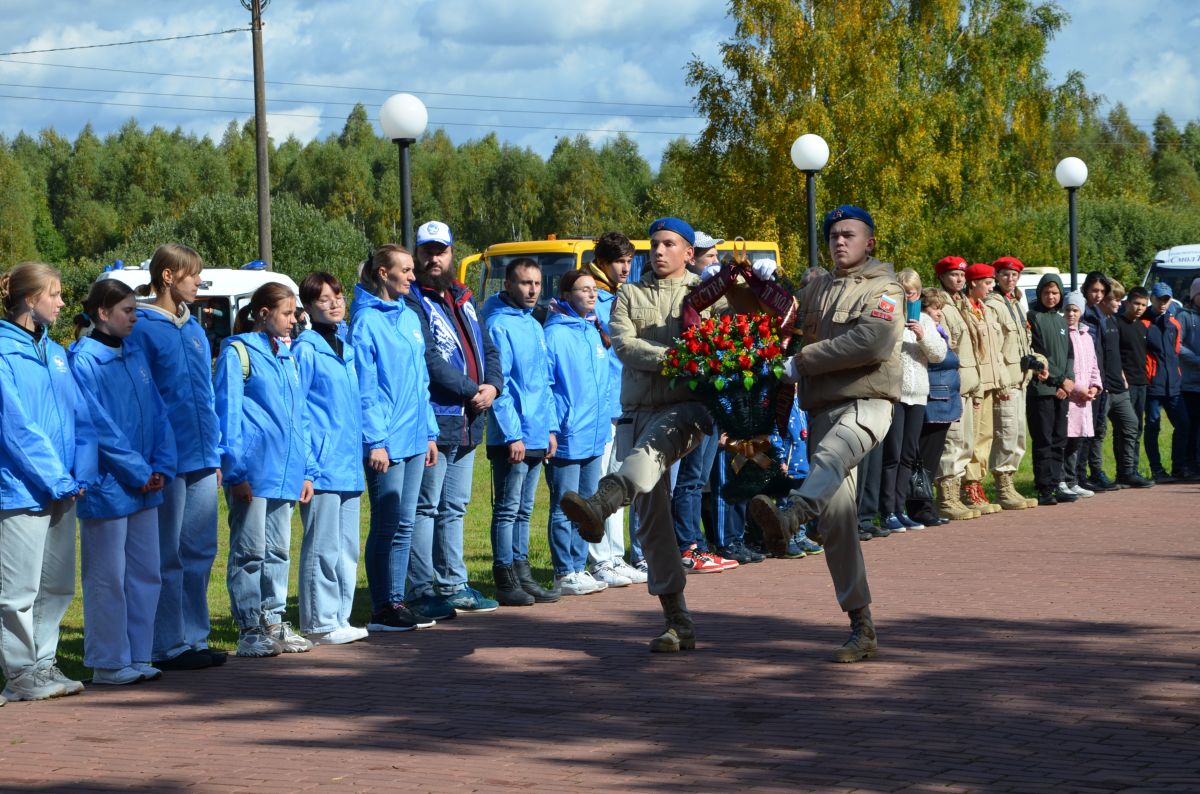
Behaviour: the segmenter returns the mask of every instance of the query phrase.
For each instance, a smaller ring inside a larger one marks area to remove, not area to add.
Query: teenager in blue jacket
[[[547,461],[546,477],[550,493],[548,534],[556,585],[566,596],[597,592],[597,579],[587,572],[588,544],[576,531],[561,509],[560,502],[563,493],[575,491],[586,497],[594,494],[602,472],[603,454],[611,436],[610,404],[613,387],[608,356],[611,341],[601,328],[594,311],[597,299],[596,280],[587,271],[574,270],[561,277],[558,296],[550,305],[545,330],[553,394],[559,430],[555,456]]]
[[[606,518],[604,536],[599,543],[589,544],[592,577],[609,584],[616,584],[627,578],[632,583],[645,583],[647,579],[646,564],[636,538],[636,512],[629,511],[630,563],[625,561],[626,511],[622,508]],[[597,239],[594,250],[594,260],[585,270],[594,278],[597,289],[597,298],[594,310],[602,331],[608,335],[612,309],[619,289],[628,279],[632,268],[635,249],[629,238],[619,232],[606,232]],[[610,346],[607,355],[610,366],[611,392],[609,410],[611,422],[610,439],[602,456],[601,475],[616,473],[620,464],[615,449],[615,429],[622,412],[620,401],[620,388],[623,366]]]
[[[224,487],[229,511],[230,543],[227,581],[232,612],[240,630],[238,656],[258,657],[311,650],[312,644],[283,621],[287,595],[292,508],[295,501],[306,503],[312,498],[316,466],[309,442],[304,392],[299,367],[290,349],[290,336],[296,322],[296,301],[291,289],[274,282],[259,287],[237,317],[236,333],[224,341],[215,369],[216,408],[221,430],[221,451]]]
[[[349,624],[356,584],[360,533],[360,496],[365,485],[361,464],[362,442],[362,411],[354,346],[346,341],[346,304],[341,283],[331,273],[319,272],[308,275],[300,285],[300,300],[313,325],[295,340],[291,349],[299,364],[306,398],[310,445],[317,469],[312,500],[299,507],[304,531],[300,556],[298,596],[301,630],[314,644],[343,644],[366,638],[368,630]]]
[[[533,259],[522,257],[507,264],[503,291],[486,300],[482,313],[487,332],[499,353],[503,387],[489,410],[487,455],[491,463],[494,496],[491,535],[497,598],[501,605],[520,606],[556,601],[558,597],[517,573],[516,565],[528,565],[529,530],[540,466],[556,454],[556,434],[559,429],[551,388],[544,330],[532,313],[541,294],[541,269]]]
[[[220,475],[219,432],[212,381],[212,353],[206,333],[188,307],[197,297],[204,262],[197,252],[183,244],[167,243],[156,248],[149,265],[150,283],[137,291],[153,297],[140,303],[130,339],[147,357],[153,379],[168,412],[176,440],[177,475],[165,485],[158,518],[161,588],[155,617],[153,659],[155,667],[168,671],[200,669],[225,663],[226,653],[209,648],[210,618],[207,599],[210,577],[217,551],[217,499]]]
[[[42,263],[22,263],[0,277],[0,304],[4,313],[0,323],[0,664],[7,682],[0,700],[40,700],[81,692],[84,685],[65,676],[55,664],[60,622],[74,595],[75,569],[75,501],[96,478],[94,438],[85,402],[70,373],[66,351],[47,336],[63,305],[59,272]]]
[[[438,426],[430,402],[428,371],[425,366],[425,340],[417,313],[404,302],[414,280],[412,255],[400,245],[385,245],[376,250],[364,264],[355,293],[350,339],[356,351],[362,423],[358,456],[365,461],[367,487],[371,508],[370,527],[365,550],[366,570],[373,611],[368,630],[397,632],[435,625],[436,620],[410,610],[406,600],[406,581],[410,563],[416,514],[424,471],[438,462]]]
[[[176,447],[167,412],[154,383],[147,357],[129,337],[137,321],[135,296],[131,288],[114,278],[94,282],[75,323],[80,337],[71,348],[70,362],[77,384],[87,401],[97,436],[100,479],[79,502],[84,618],[84,663],[93,669],[93,684],[128,684],[160,678],[162,671],[150,664],[155,616],[161,582],[157,510],[163,501],[163,490],[176,471]]]

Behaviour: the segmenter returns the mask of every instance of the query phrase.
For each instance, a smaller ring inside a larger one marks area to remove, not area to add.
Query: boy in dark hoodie
[[[1037,301],[1028,313],[1034,354],[1044,357],[1043,367],[1030,382],[1026,406],[1035,481],[1040,505],[1052,505],[1062,502],[1075,502],[1078,496],[1063,487],[1063,456],[1067,435],[1067,399],[1074,387],[1074,356],[1072,344],[1067,334],[1067,322],[1061,311],[1063,296],[1063,285],[1058,275],[1052,273],[1042,276],[1037,288]]]

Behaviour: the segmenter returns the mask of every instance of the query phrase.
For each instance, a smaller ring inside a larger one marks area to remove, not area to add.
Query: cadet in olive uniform
[[[772,498],[760,494],[750,501],[749,512],[762,528],[768,547],[782,548],[801,525],[814,519],[840,606],[849,614],[853,634],[834,654],[834,661],[853,662],[875,655],[877,643],[869,608],[871,599],[857,531],[856,464],[887,435],[894,403],[899,399],[901,379],[899,352],[904,324],[904,293],[892,266],[870,256],[875,246],[873,218],[861,208],[844,204],[826,215],[823,226],[835,267],[833,274],[823,270],[810,271],[799,294],[803,348],[788,362],[786,379],[798,381],[800,406],[809,412],[810,474],[801,487],[789,495],[791,506],[781,512]]]
[[[961,418],[952,423],[947,433],[945,444],[936,475],[938,486],[938,511],[953,520],[967,520],[980,517],[981,512],[961,502],[960,486],[972,453],[974,437],[973,398],[979,387],[979,379],[973,342],[963,315],[965,300],[962,292],[965,282],[966,261],[961,257],[950,255],[938,261],[934,267],[947,305],[943,309],[943,324],[950,336],[950,346],[959,358],[960,396],[963,405]]]

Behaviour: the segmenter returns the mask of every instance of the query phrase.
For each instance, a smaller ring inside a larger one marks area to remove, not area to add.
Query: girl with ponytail
[[[227,579],[232,612],[241,632],[236,654],[250,658],[308,651],[313,645],[283,620],[288,588],[292,509],[296,500],[305,505],[312,498],[317,466],[310,445],[306,408],[307,390],[290,346],[278,340],[289,339],[296,322],[296,295],[285,285],[270,282],[258,288],[238,317],[237,333],[223,341],[215,370],[216,409],[220,431],[220,452],[230,531]]]
[[[149,265],[150,285],[137,288],[140,294],[153,296],[137,304],[137,319],[129,340],[141,350],[149,363],[151,376],[167,411],[176,442],[177,474],[163,488],[158,520],[161,590],[155,617],[152,656],[154,666],[164,670],[194,670],[222,664],[227,656],[208,647],[210,624],[207,591],[217,549],[217,494],[220,484],[219,433],[212,380],[212,353],[208,337],[188,306],[197,298],[204,263],[198,253],[187,246],[170,242],[156,248]]]
[[[59,272],[44,263],[26,262],[0,276],[0,572],[0,666],[7,682],[0,700],[41,700],[81,692],[84,685],[65,676],[55,664],[60,622],[73,597],[75,577],[75,501],[96,478],[94,436],[85,401],[70,374],[66,351],[49,337],[48,331],[63,307]]]
[[[100,457],[100,480],[79,502],[84,612],[84,663],[94,669],[92,681],[97,684],[128,684],[160,678],[162,671],[151,665],[154,620],[160,592],[158,509],[163,500],[163,490],[176,470],[176,448],[165,405],[152,381],[148,359],[130,337],[137,321],[135,294],[128,286],[112,278],[93,283],[76,327],[88,323],[89,332],[71,347],[70,366],[94,420]]]

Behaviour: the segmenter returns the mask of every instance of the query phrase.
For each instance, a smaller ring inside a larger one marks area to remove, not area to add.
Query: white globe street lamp
[[[793,142],[790,152],[791,159],[797,169],[806,175],[806,185],[808,220],[809,264],[811,268],[817,268],[818,262],[815,211],[815,175],[827,164],[829,156],[829,146],[821,136],[812,133],[802,135]]]
[[[1086,182],[1088,175],[1088,170],[1085,162],[1076,157],[1066,157],[1057,164],[1055,171],[1055,176],[1060,186],[1067,190],[1069,206],[1069,238],[1071,282],[1071,290],[1075,291],[1078,287],[1077,221],[1075,191]]]
[[[412,94],[400,93],[388,98],[380,108],[379,121],[385,135],[397,144],[399,150],[402,216],[402,244],[411,251],[414,247],[413,242],[410,162],[408,148],[424,131],[428,122],[428,112],[422,101]]]

